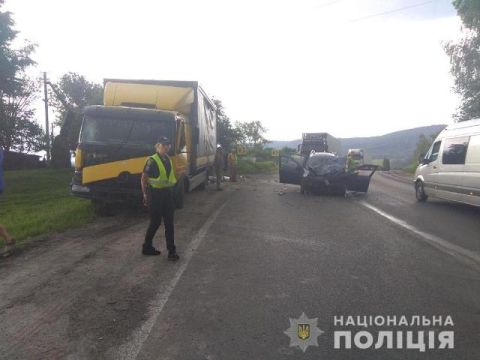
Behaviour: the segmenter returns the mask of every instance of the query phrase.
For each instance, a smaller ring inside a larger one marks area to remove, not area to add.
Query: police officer
[[[176,183],[173,164],[168,155],[171,144],[170,140],[166,137],[161,136],[155,146],[156,153],[148,158],[142,174],[141,182],[144,200],[144,204],[149,207],[150,219],[149,226],[146,233],[142,251],[143,255],[158,255],[161,253],[153,247],[152,242],[154,235],[161,224],[162,218],[164,222],[166,243],[168,251],[168,259],[174,261],[179,260],[174,241],[174,206],[173,189]]]

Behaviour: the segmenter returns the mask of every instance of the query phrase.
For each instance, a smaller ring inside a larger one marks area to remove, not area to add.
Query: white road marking
[[[454,257],[471,266],[473,265],[478,270],[480,266],[480,254],[451,243],[439,237],[416,228],[405,221],[393,216],[374,206],[364,201],[360,201],[359,203],[396,224],[419,236],[425,242],[433,246],[443,252]]]
[[[175,288],[193,256],[194,250],[198,249],[202,241],[205,237],[208,231],[226,204],[225,203],[211,215],[197,233],[195,237],[184,251],[182,263],[168,285],[161,291],[157,293],[149,308],[147,320],[138,328],[132,334],[129,341],[120,346],[114,357],[116,359],[136,359],[149,335],[158,318],[169,298]]]

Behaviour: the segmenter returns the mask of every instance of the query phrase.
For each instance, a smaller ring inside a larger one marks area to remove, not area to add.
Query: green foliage
[[[57,122],[59,126],[63,125],[65,116],[68,110],[72,110],[77,113],[79,113],[83,107],[90,105],[99,105],[103,104],[103,85],[88,81],[84,76],[73,72],[70,72],[60,77],[59,81],[53,85],[59,90],[60,94],[64,99],[60,100],[57,94],[50,89],[49,91],[49,95],[51,103],[56,109],[58,113],[58,117]],[[64,102],[68,103],[68,107],[65,106]]]
[[[280,150],[280,154],[283,155],[287,156],[296,154],[297,153],[297,149],[292,148],[285,146]]]
[[[267,130],[260,121],[251,121],[249,122],[236,122],[236,127],[240,132],[243,143],[249,146],[260,148],[265,144],[269,142],[264,136],[264,135]]]
[[[38,91],[38,83],[29,79],[25,73],[26,69],[35,63],[31,57],[36,46],[28,43],[19,49],[12,48],[12,44],[19,33],[13,29],[14,23],[11,13],[0,11],[0,144],[3,149],[10,150],[29,151],[33,150],[37,151],[43,148],[44,137],[42,129],[34,120],[34,112],[32,105]],[[3,5],[4,1],[0,0],[0,10]]]
[[[261,161],[253,162],[239,158],[237,165],[237,170],[239,174],[245,174],[268,173],[272,173],[277,171],[278,167],[274,161]]]
[[[71,196],[69,186],[72,176],[72,169],[36,169],[34,170],[8,171],[4,172],[5,180],[5,191],[0,198],[0,218],[2,223],[17,240],[22,240],[28,237],[66,230],[92,220],[94,217],[90,202]]]
[[[453,4],[456,9],[458,14],[462,20],[463,23],[466,28],[476,30],[478,31],[480,28],[480,1],[476,0],[454,0]]]
[[[21,76],[28,67],[35,64],[31,56],[35,48],[35,45],[26,43],[23,47],[16,49],[12,48],[12,44],[19,33],[13,29],[14,23],[11,12],[1,11],[4,4],[4,0],[0,0],[0,94],[2,99],[4,95],[9,96],[13,96],[23,85],[22,76]]]
[[[455,115],[458,121],[462,121],[480,117],[480,0],[455,0],[453,3],[464,25],[464,37],[456,43],[452,42],[445,44],[445,51],[450,56],[451,72],[455,79],[455,91],[462,97],[462,102]]]
[[[266,131],[266,129],[260,121],[242,122],[237,122],[233,126],[229,117],[226,115],[224,106],[220,100],[214,98],[214,102],[216,106],[217,126],[217,143],[221,144],[222,146],[227,152],[237,145],[242,144],[247,145],[249,148],[257,150],[262,150],[264,145],[269,142],[263,136]]]
[[[424,157],[428,151],[432,143],[438,135],[438,133],[434,133],[436,134],[431,134],[429,138],[422,134],[419,136],[417,144],[410,163],[405,169],[407,171],[413,173],[418,165],[419,163],[419,159]]]
[[[221,101],[217,99],[213,99],[216,106],[217,128],[217,143],[222,145],[223,148],[228,152],[237,144],[241,141],[241,134],[237,128],[233,127],[229,117],[225,114],[225,109]]]
[[[92,105],[101,105],[103,102],[103,89],[102,85],[88,81],[84,76],[71,72],[63,75],[57,83],[52,85],[57,91],[49,90],[49,96],[51,105],[56,108],[58,115],[56,124],[61,126],[60,134],[54,139],[52,147],[52,165],[58,167],[68,167],[69,157],[69,151],[75,149],[77,143],[82,121],[81,111],[85,106]]]
[[[22,81],[22,87],[18,87],[11,95],[4,95],[0,104],[0,117],[3,121],[0,121],[0,146],[5,150],[17,150],[23,152],[38,151],[44,148],[44,132],[34,119],[33,103],[37,96],[39,87],[37,82],[24,78]]]

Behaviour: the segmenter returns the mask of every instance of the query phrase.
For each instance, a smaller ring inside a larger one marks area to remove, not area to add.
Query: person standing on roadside
[[[232,182],[236,182],[237,172],[237,160],[236,151],[234,148],[228,155],[227,162],[228,160],[228,166],[230,181]]]
[[[15,250],[15,241],[10,235],[6,229],[1,223],[0,226],[0,238],[3,238],[5,242],[5,246],[0,253],[0,255],[4,256],[5,257],[11,255]],[[3,154],[3,150],[0,146],[0,194],[2,193],[4,188],[3,177],[3,160],[4,156]]]
[[[218,191],[222,190],[221,185],[221,181],[223,176],[224,160],[224,153],[223,149],[221,145],[217,145],[217,149],[215,154],[214,163],[215,170],[216,176],[216,187],[217,191]]]
[[[166,244],[168,252],[168,260],[175,261],[179,259],[174,240],[174,202],[173,191],[176,181],[173,164],[168,154],[171,146],[170,140],[166,137],[161,136],[155,146],[156,153],[148,158],[142,174],[141,181],[144,203],[149,208],[150,222],[146,233],[142,251],[142,255],[159,255],[162,253],[154,248],[152,243],[154,235],[160,226],[163,218],[165,229]]]

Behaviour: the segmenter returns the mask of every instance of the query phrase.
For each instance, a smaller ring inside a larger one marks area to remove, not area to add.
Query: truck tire
[[[205,181],[198,186],[198,189],[202,191],[206,190],[208,185],[209,181],[210,170],[206,170],[206,177]]]
[[[208,178],[198,186],[198,189],[202,191],[203,191],[207,189],[208,182]]]
[[[184,206],[185,186],[185,183],[182,179],[182,181],[178,182],[177,186],[176,186],[174,199],[175,201],[175,208],[178,209],[182,209]]]

